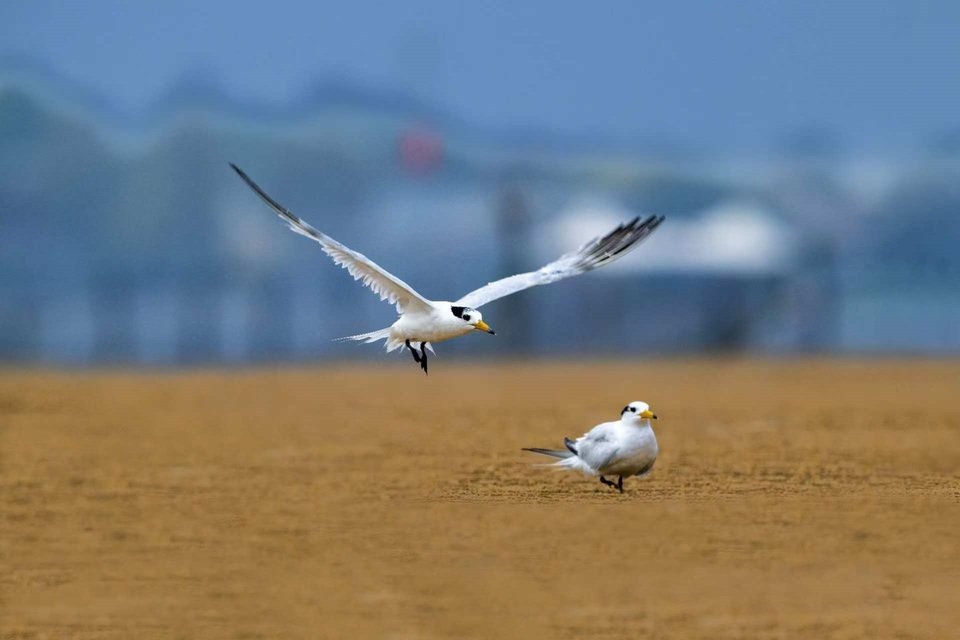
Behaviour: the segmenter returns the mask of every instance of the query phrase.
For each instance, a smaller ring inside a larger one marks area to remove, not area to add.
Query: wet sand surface
[[[0,375],[0,638],[795,638],[957,638],[960,614],[960,362],[717,361],[472,366],[437,358],[426,378],[411,363],[323,368],[181,373],[63,373],[6,371]],[[650,476],[626,481],[623,496],[582,475],[534,467],[542,458],[520,451],[521,446],[556,446],[599,422],[617,418],[622,405],[637,398],[651,403],[662,454]]]

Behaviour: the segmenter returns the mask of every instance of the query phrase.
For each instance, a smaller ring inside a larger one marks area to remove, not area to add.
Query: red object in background
[[[399,159],[404,170],[412,174],[423,175],[430,173],[439,167],[443,158],[443,140],[439,135],[425,128],[414,127],[401,132],[398,145]]]

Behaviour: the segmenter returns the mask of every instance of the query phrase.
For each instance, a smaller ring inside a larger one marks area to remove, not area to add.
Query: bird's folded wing
[[[476,308],[492,301],[534,286],[543,285],[590,271],[619,259],[637,246],[655,230],[664,220],[664,216],[652,216],[643,220],[636,218],[626,224],[622,224],[604,236],[593,239],[576,250],[561,257],[536,271],[515,275],[492,282],[468,294],[457,301],[455,305]]]
[[[314,240],[320,244],[324,252],[332,258],[335,263],[345,268],[355,280],[360,280],[383,300],[395,304],[398,312],[402,313],[409,308],[418,306],[425,310],[430,308],[429,302],[407,284],[382,268],[362,254],[354,251],[316,229],[293,214],[270,197],[240,168],[231,163],[230,165],[255,193],[285,221],[291,230]]]
[[[605,467],[618,457],[620,452],[620,445],[615,434],[608,424],[602,424],[595,428],[577,440],[578,457],[592,468],[598,470]]]

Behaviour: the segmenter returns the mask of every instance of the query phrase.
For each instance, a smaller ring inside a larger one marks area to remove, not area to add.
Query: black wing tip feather
[[[245,183],[257,192],[258,194],[262,192],[258,185],[238,166],[234,163],[230,161],[229,165]]]
[[[639,216],[626,223],[621,223],[618,227],[589,245],[583,253],[579,263],[580,268],[587,270],[596,268],[619,257],[635,247],[647,237],[665,220],[665,216],[652,215],[642,220]]]
[[[302,220],[277,202],[262,189],[259,185],[234,163],[230,162],[229,165],[250,188],[263,200],[281,216],[298,225],[303,226],[304,224]]]

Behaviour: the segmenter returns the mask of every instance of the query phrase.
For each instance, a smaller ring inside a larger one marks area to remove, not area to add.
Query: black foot
[[[405,342],[406,347],[410,350],[413,358],[417,364],[421,364],[422,369],[421,358],[420,353],[415,349],[411,346],[409,338]]]
[[[600,481],[605,485],[618,490],[622,495],[623,491],[623,478],[624,477],[620,476],[618,482],[608,481],[604,476],[600,476]]]
[[[426,343],[422,343],[419,351],[412,346],[408,338],[405,342],[405,346],[409,349],[415,362],[420,365],[420,367],[427,375],[427,362]]]

